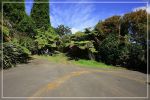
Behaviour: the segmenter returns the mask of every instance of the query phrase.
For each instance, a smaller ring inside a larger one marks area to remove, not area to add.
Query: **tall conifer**
[[[31,12],[31,16],[32,18],[35,22],[37,28],[42,28],[47,29],[50,25],[49,10],[49,2],[48,4],[49,0],[34,0],[33,8],[32,8]],[[46,2],[44,3],[39,3],[41,2]]]

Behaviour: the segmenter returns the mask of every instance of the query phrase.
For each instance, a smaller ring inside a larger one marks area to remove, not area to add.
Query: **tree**
[[[92,29],[93,28],[89,27],[84,29],[85,30],[84,33],[86,34],[90,34]]]
[[[3,16],[8,19],[12,21],[13,23],[18,24],[24,17],[26,15],[25,10],[25,4],[23,3],[4,3],[3,6]],[[20,0],[22,2],[24,2],[24,0]],[[19,0],[14,0],[17,2]],[[5,0],[8,1],[12,1],[10,0]]]
[[[140,65],[142,67],[138,69],[142,69],[146,70],[145,65],[146,67],[147,58],[148,54],[147,56],[147,19],[148,21],[147,17],[147,13],[146,10],[139,10],[137,11],[125,14],[123,17],[123,20],[122,33],[126,34],[127,33],[131,35],[130,41],[132,44],[130,51],[130,58],[132,59],[130,63],[129,61],[130,66],[133,63],[138,66],[137,69]]]
[[[70,35],[70,42],[69,40],[67,44],[68,48],[68,52],[67,52],[71,58],[75,58],[75,59],[77,58],[80,59],[78,58],[87,59],[95,60],[95,53],[97,52],[95,48],[93,43],[94,41],[88,39],[88,35],[90,35],[83,32],[77,32],[74,34]]]
[[[120,20],[120,16],[113,16],[109,18],[108,18],[103,21],[99,21],[99,23],[95,26],[95,30],[97,30],[100,35],[105,38],[106,36],[110,34],[114,34],[119,35],[119,30]]]
[[[49,28],[50,24],[49,9],[49,3],[37,3],[41,1],[42,0],[34,0],[33,8],[32,8],[31,12],[31,16],[35,23],[37,28],[42,28],[46,30]],[[44,0],[41,2],[49,2],[49,0]]]
[[[35,37],[35,41],[37,44],[37,48],[38,46],[37,50],[38,49],[40,54],[44,54],[42,53],[46,50],[44,49],[47,49],[51,50],[52,53],[52,49],[55,48],[56,49],[57,48],[57,44],[55,43],[57,43],[58,35],[57,35],[52,27],[49,27],[47,31],[41,30],[42,29],[37,29],[37,33]]]
[[[129,54],[128,67],[132,69],[137,69],[141,71],[145,71],[146,73],[147,67],[146,65],[147,61],[145,59],[145,51],[144,51],[142,46],[138,44],[132,43],[131,42],[129,49]]]
[[[68,34],[71,34],[71,28],[67,27],[69,26],[59,25],[55,30],[57,31],[55,32],[61,36]]]
[[[123,45],[122,45],[115,35],[113,34],[111,34],[106,37],[108,38],[105,38],[102,42],[101,46],[99,48],[100,57],[102,61],[108,64],[123,66],[127,66],[127,65],[129,58],[129,46],[131,46],[127,43]]]
[[[28,36],[32,37],[30,36],[34,36],[36,28],[35,25],[35,23],[30,16],[25,16],[17,25],[17,30],[21,32],[25,32],[29,35]]]
[[[146,47],[147,30],[147,14],[146,10],[139,10],[139,11],[128,13],[123,16],[123,20],[122,31],[123,34],[129,34],[127,33],[131,34],[132,38],[131,39],[132,42],[140,43],[142,45]]]

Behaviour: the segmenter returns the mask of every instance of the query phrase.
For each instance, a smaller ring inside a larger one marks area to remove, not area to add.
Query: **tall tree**
[[[49,2],[49,0],[34,0],[34,4],[32,9],[31,12],[31,16],[32,18],[35,22],[37,28],[41,28],[48,29],[48,28],[50,25],[49,10],[49,3],[40,3],[41,1],[44,2]]]
[[[26,14],[25,11],[25,4],[24,3],[4,3],[3,6],[3,16],[8,19],[12,21],[12,22],[16,24],[22,20]],[[24,2],[24,0],[20,0],[20,2]],[[12,0],[17,2],[19,0]],[[11,2],[11,0],[4,0],[6,1],[10,1]]]
[[[146,10],[139,10],[139,11],[128,13],[123,16],[123,22],[122,29],[122,33],[125,32],[127,32],[123,34],[130,33],[132,37],[132,41],[137,42],[135,43],[139,43],[146,47],[147,30],[147,14]]]
[[[110,34],[116,34],[117,35],[118,34],[119,36],[119,30],[120,20],[120,16],[112,16],[112,17],[105,19],[107,20],[101,21],[97,24],[95,28],[99,33],[100,34],[103,36],[106,36]]]
[[[3,36],[4,40],[3,42],[7,41],[5,42],[11,41],[12,36],[16,33],[16,28],[19,22],[23,20],[25,16],[27,16],[25,11],[25,7],[24,0],[21,0],[19,1],[23,3],[11,3],[12,2],[12,0],[1,0],[0,4],[1,3],[2,5],[2,1],[5,2],[11,2],[9,3],[3,3]],[[0,20],[0,28],[2,27],[2,23]],[[13,2],[15,1],[16,2],[19,0],[13,0],[14,1]],[[1,12],[0,15],[2,14]]]

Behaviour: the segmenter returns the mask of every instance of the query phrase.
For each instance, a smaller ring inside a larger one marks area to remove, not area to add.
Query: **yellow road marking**
[[[89,69],[85,69],[87,70],[82,70],[74,72],[72,72],[68,74],[63,76],[52,82],[51,82],[45,86],[41,88],[30,97],[36,97],[37,97],[45,93],[58,87],[62,84],[67,80],[68,80],[73,77],[83,75],[81,74],[86,74],[96,72],[100,72],[116,76],[129,79],[129,80],[133,80],[141,83],[145,83],[143,82],[145,81],[138,79],[127,76],[118,74],[114,74],[116,73],[116,71],[102,70],[97,70]],[[29,100],[33,100],[34,99],[30,98]],[[109,73],[106,73],[107,72]]]
[[[91,72],[88,71],[78,71],[74,72],[71,72],[68,76],[68,74],[52,82],[51,82],[42,88],[41,88],[35,93],[30,97],[37,97],[43,94],[44,93],[49,92],[47,91],[52,90],[58,87],[62,84],[67,80],[71,78],[71,77],[80,76],[82,74],[86,74]],[[30,99],[28,100],[33,100],[31,99]]]

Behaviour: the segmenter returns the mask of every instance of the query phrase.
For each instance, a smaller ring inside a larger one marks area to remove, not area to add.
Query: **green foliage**
[[[3,60],[1,62],[3,61],[3,67],[4,69],[8,68],[13,67],[18,63],[24,63],[28,61],[29,57],[30,51],[24,47],[20,46],[19,44],[6,42],[6,43],[3,44]],[[0,52],[2,53],[1,49]]]
[[[116,69],[116,67],[115,66],[107,65],[106,64],[101,62],[97,62],[93,60],[84,60],[83,59],[76,61],[72,61],[73,64],[84,67],[93,68],[104,68],[108,69],[106,68],[111,69]],[[120,67],[120,69],[124,69],[122,68]]]
[[[75,59],[77,58],[90,59],[94,59],[94,53],[95,53],[97,52],[94,46],[93,41],[89,41],[87,38],[88,34],[86,34],[82,32],[78,32],[75,34],[71,34],[73,35],[66,36],[61,39],[65,40],[63,41],[65,45],[64,45],[67,50],[66,52],[67,52],[70,57],[74,59],[75,57]]]
[[[20,46],[24,47],[31,51],[32,53],[32,51],[36,51],[37,47],[36,46],[35,40],[34,42],[33,39],[27,36],[23,36],[19,37],[13,38],[12,42],[15,43],[20,44]]]
[[[64,35],[64,36],[60,38],[61,43],[62,47],[68,47],[70,44],[71,40],[71,36],[69,35]]]
[[[61,35],[60,36],[68,34],[71,34],[71,28],[67,27],[69,26],[59,25],[55,30],[57,34]]]
[[[7,27],[3,26],[3,35],[5,36],[9,36],[10,35],[10,31]]]
[[[71,39],[74,41],[83,41],[87,40],[87,36],[89,35],[84,33],[86,32],[79,32],[81,31],[74,33],[76,34],[71,35]]]
[[[147,14],[146,10],[138,10],[140,11],[133,12],[126,14],[123,16],[123,20],[122,25],[123,23],[122,28],[122,33],[125,34],[130,33],[132,37],[131,40],[144,45],[145,47],[146,45],[147,29]]]
[[[75,37],[78,38],[82,37],[86,34],[83,32],[78,31],[78,32],[75,33]]]
[[[100,50],[99,50],[102,61],[103,61],[108,64],[118,65],[121,66],[125,66],[132,69],[146,70],[146,65],[145,52],[142,46],[143,45],[141,45],[134,43],[129,43],[121,44],[117,38],[113,35],[109,35],[102,43],[100,47]]]
[[[89,27],[87,28],[85,28],[84,31],[85,34],[90,34],[91,33],[91,29],[93,28]]]
[[[119,30],[120,20],[120,16],[113,16],[109,18],[108,18],[103,21],[101,21],[97,24],[95,28],[98,32],[100,35],[100,36],[105,37],[110,34],[114,34],[119,35]]]
[[[49,0],[41,0],[43,1],[39,0],[34,0],[34,2],[37,2],[33,4],[33,7],[31,11],[31,17],[34,21],[36,26],[36,28],[42,28],[46,30],[48,29],[50,25],[49,10],[49,3],[37,3],[40,2],[49,2]]]
[[[35,28],[35,23],[32,19],[31,17],[27,16],[25,16],[17,25],[17,27],[18,31],[23,32],[29,33],[28,34],[29,36],[33,36],[35,32],[36,26]]]
[[[20,22],[24,17],[26,15],[25,11],[25,7],[24,3],[4,3],[3,6],[3,16],[8,19],[12,21],[12,22],[16,24]],[[24,2],[24,0],[19,0],[22,2]],[[7,1],[12,1],[10,0],[4,0]]]
[[[90,41],[79,41],[81,42],[75,41],[77,42],[72,41],[70,44],[70,46],[76,46],[81,49],[84,50],[86,49],[92,52],[93,53],[97,52],[96,51],[92,42]]]
[[[11,32],[12,30],[11,30],[11,24],[9,23],[9,20],[3,19],[3,28],[2,28],[2,25],[1,25],[2,23],[0,23],[0,31],[3,32],[3,40],[4,42],[7,42],[11,40],[11,35],[13,35],[11,34],[12,32]],[[2,30],[3,29],[3,30]]]
[[[37,55],[32,56],[35,58],[40,58],[48,60],[52,62],[60,63],[67,64],[71,63],[68,59],[68,57],[63,53],[58,53],[60,54],[55,54],[51,56],[39,55],[41,56]]]
[[[76,60],[69,60],[69,58],[63,53],[59,53],[61,54],[56,54],[52,56],[47,56],[43,55],[39,56],[40,55],[34,55],[33,58],[37,58],[44,59],[48,60],[52,62],[64,64],[72,64],[82,67],[97,68],[116,69],[116,67],[114,66],[107,65],[103,63],[94,61],[95,60],[82,60],[84,59]],[[125,69],[123,68],[119,67],[121,68],[119,69]]]
[[[91,59],[92,61],[79,60],[79,64],[84,65],[97,66],[98,62],[92,60],[102,61],[108,64],[120,66],[125,66],[129,68],[137,68],[141,70],[146,70],[146,47],[147,43],[146,39],[147,35],[147,13],[145,10],[141,10],[134,12],[128,13],[123,16],[113,16],[104,20],[98,22],[94,29],[90,28],[85,28],[85,32],[76,32],[75,34],[71,34],[71,29],[68,27],[60,24],[57,28],[53,29],[50,24],[49,11],[49,3],[34,3],[31,12],[31,16],[26,16],[25,10],[24,3],[20,4],[15,3],[11,4],[4,4],[4,24],[3,28],[4,40],[4,59],[3,61],[6,68],[10,67],[16,64],[21,62],[25,62],[30,54],[36,51],[35,55],[36,54],[50,54],[50,55],[54,54],[53,57],[57,60],[61,59],[59,57],[55,57],[54,52],[62,52],[66,53],[72,59]],[[41,2],[41,0],[33,0],[36,2]],[[0,20],[0,27],[2,27],[2,23]],[[44,2],[48,2],[50,0],[44,0]]]
[[[37,35],[34,37],[36,38],[35,41],[36,41],[38,45],[38,49],[44,48],[46,46],[51,48],[52,46],[52,48],[55,47],[56,47],[56,40],[58,39],[58,35],[55,33],[54,29],[50,27],[48,30],[49,31],[44,31],[40,29],[37,30]]]
[[[145,55],[145,51],[144,51],[142,46],[141,45],[132,43],[129,49],[129,58],[128,63],[130,67],[131,68],[143,70],[146,70],[147,67],[146,64],[147,63]]]
[[[100,47],[100,50],[99,50],[102,61],[103,61],[108,64],[112,64],[115,65],[119,56],[119,50],[118,52],[119,49],[118,48],[119,42],[114,35],[109,35],[102,43]]]
[[[129,68],[133,68],[146,71],[146,47],[147,43],[146,39],[147,35],[147,15],[146,10],[140,10],[138,11],[125,14],[123,17],[118,16],[114,16],[107,19],[103,21],[100,21],[90,33],[92,38],[91,39],[95,41],[94,44],[95,47],[98,52],[98,56],[97,58],[98,62],[100,60],[108,64],[118,65],[121,66],[125,66]]]

